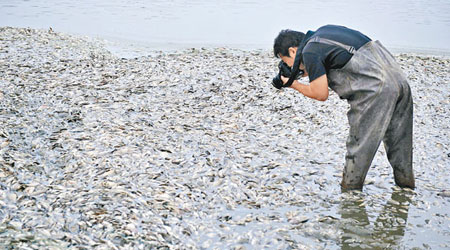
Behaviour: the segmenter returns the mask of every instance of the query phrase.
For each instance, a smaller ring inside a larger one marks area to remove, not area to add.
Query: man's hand
[[[289,78],[287,77],[283,77],[285,76],[281,75],[281,79],[284,85],[285,84],[288,82]]]

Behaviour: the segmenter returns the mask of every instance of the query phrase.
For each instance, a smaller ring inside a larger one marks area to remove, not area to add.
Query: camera
[[[272,84],[275,88],[280,89],[283,87],[289,87],[290,85],[289,86],[285,85],[284,84],[281,78],[281,76],[283,76],[289,78],[290,78],[292,73],[291,68],[285,62],[281,61],[280,61],[278,65],[279,71],[278,75],[273,78],[272,83]],[[303,70],[299,70],[299,72],[295,75],[294,79],[297,79],[301,77],[304,73],[304,71]]]

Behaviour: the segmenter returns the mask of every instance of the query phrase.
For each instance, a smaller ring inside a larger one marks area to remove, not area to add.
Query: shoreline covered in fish
[[[1,27],[0,32],[0,245],[12,248],[72,248],[127,249],[167,248],[172,249],[335,249],[357,245],[370,248],[398,247],[428,249],[449,247],[450,203],[450,59],[445,57],[402,54],[394,55],[410,81],[414,102],[414,166],[417,190],[400,189],[394,186],[392,171],[381,145],[369,171],[363,192],[341,193],[339,185],[343,168],[348,127],[346,115],[349,105],[332,92],[327,102],[317,102],[289,89],[277,91],[269,84],[276,73],[277,60],[270,50],[246,51],[228,48],[192,49],[174,52],[156,52],[152,55],[129,59],[116,57],[95,41],[48,30]]]

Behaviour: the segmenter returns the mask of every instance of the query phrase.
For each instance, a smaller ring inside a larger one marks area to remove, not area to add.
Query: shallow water
[[[270,49],[274,38],[281,29],[289,28],[304,31],[317,28],[330,23],[343,25],[360,30],[372,38],[380,40],[390,48],[402,51],[421,51],[435,54],[450,53],[450,18],[450,0],[421,0],[409,1],[403,0],[391,1],[387,0],[375,1],[364,0],[320,1],[236,1],[232,0],[214,1],[199,0],[191,1],[184,0],[162,1],[127,0],[95,1],[82,0],[78,1],[24,0],[20,1],[4,0],[0,2],[0,26],[26,27],[47,29],[51,27],[57,31],[86,35],[108,39],[111,43],[110,48],[117,53],[124,56],[143,55],[154,49],[170,49],[227,46],[232,47]]]

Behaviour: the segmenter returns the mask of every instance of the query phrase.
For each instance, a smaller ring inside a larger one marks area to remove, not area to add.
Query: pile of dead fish
[[[369,172],[364,192],[340,194],[339,184],[343,167],[348,126],[346,119],[347,104],[332,93],[327,102],[315,102],[289,89],[278,91],[269,84],[276,73],[277,61],[269,51],[243,51],[226,48],[194,49],[177,52],[159,52],[133,59],[119,58],[106,51],[99,42],[49,31],[0,27],[0,245],[10,248],[32,249],[49,248],[147,249],[152,248],[183,249],[334,249],[345,246],[422,248],[449,247],[450,134],[450,59],[406,54],[396,56],[409,78],[414,95],[415,109],[414,164],[418,187],[415,191],[394,189],[392,172],[381,147]],[[423,231],[432,236],[433,242],[424,241]]]

